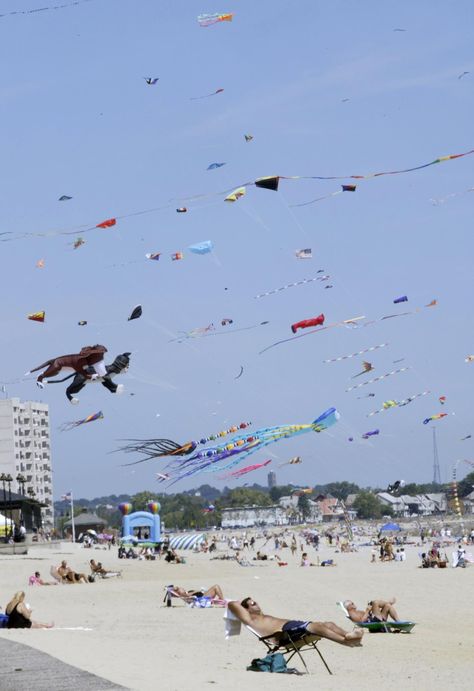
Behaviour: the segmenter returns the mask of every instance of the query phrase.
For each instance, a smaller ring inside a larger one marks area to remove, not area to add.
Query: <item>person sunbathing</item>
[[[212,600],[218,599],[220,600],[224,600],[224,597],[222,589],[218,584],[212,586],[206,590],[202,589],[196,590],[195,589],[187,590],[182,587],[178,586],[171,586],[172,590],[178,595],[184,599],[188,599],[191,600],[195,598],[209,598]]]
[[[32,611],[30,607],[24,602],[25,596],[24,591],[17,591],[4,610],[9,617],[7,625],[7,629],[28,628],[52,628],[55,624],[50,622],[49,624],[32,621],[31,617]]]
[[[28,585],[32,586],[37,585],[45,586],[52,585],[58,585],[57,580],[56,582],[44,581],[41,577],[40,572],[36,571],[33,575],[29,577]]]
[[[270,636],[281,631],[285,632],[294,640],[309,634],[315,635],[349,647],[360,647],[363,633],[361,629],[350,632],[346,631],[332,622],[318,622],[309,620],[305,621],[284,619],[264,614],[255,600],[249,596],[240,602],[234,601],[228,603],[229,610],[244,624],[251,627],[261,636]]]
[[[82,582],[87,583],[89,582],[85,574],[76,572],[71,569],[67,564],[66,560],[63,560],[57,570],[58,574],[62,578],[63,582],[72,583],[78,583]]]
[[[348,613],[350,620],[356,623],[370,623],[387,621],[389,616],[395,621],[400,621],[398,614],[393,606],[396,601],[394,597],[390,601],[378,600],[369,601],[367,608],[364,610],[358,610],[355,605],[351,600],[345,600],[343,604]]]

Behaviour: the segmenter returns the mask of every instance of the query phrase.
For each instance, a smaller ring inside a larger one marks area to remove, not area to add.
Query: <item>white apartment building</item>
[[[30,401],[21,402],[19,398],[12,398],[0,401],[0,473],[10,474],[13,478],[11,485],[11,492],[22,493],[22,488],[15,478],[20,474],[26,478],[23,490],[26,494],[30,488],[34,491],[37,500],[49,505],[42,509],[43,528],[50,531],[54,526],[54,520],[50,436],[49,413],[48,404]]]

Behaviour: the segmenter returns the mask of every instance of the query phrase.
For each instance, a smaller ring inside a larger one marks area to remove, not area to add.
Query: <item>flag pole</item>
[[[73,494],[71,490],[70,495],[71,515],[72,538],[73,543],[75,543],[76,539],[75,528],[74,517],[74,513]]]

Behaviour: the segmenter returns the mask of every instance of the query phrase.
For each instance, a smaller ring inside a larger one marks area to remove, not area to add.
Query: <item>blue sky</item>
[[[410,167],[473,148],[472,129],[474,70],[471,2],[404,2],[235,1],[229,6],[187,1],[92,0],[76,7],[0,18],[1,189],[0,232],[11,232],[0,245],[3,288],[0,379],[8,383],[45,360],[99,341],[107,346],[111,359],[124,350],[134,353],[122,398],[94,385],[82,391],[80,406],[70,406],[60,385],[37,390],[33,377],[7,386],[9,395],[50,403],[55,497],[72,488],[77,496],[161,489],[154,478],[164,462],[121,468],[129,458],[111,452],[127,437],[163,437],[185,442],[251,419],[254,429],[275,424],[309,422],[333,404],[341,412],[341,421],[327,433],[285,441],[252,456],[252,463],[272,459],[280,482],[312,484],[345,479],[364,485],[383,485],[396,479],[432,480],[432,431],[422,420],[437,411],[451,414],[436,423],[442,479],[448,480],[454,460],[472,457],[473,440],[459,441],[473,431],[471,368],[463,359],[474,351],[472,321],[472,193],[432,202],[473,187],[472,156],[403,175],[361,181],[355,194],[344,194],[299,209],[290,206],[339,190],[339,181],[283,180],[277,193],[252,187],[237,204],[225,204],[219,192],[264,175],[351,175]],[[290,323],[323,313],[329,323],[364,314],[370,319],[425,305],[436,297],[439,306],[361,329],[333,328],[260,353],[267,345],[291,335]],[[402,365],[411,370],[346,394],[363,357],[326,365],[321,361],[387,342],[391,345],[368,356],[377,376]],[[253,295],[315,275],[320,268],[331,276],[332,290],[315,281],[256,301]],[[365,416],[388,399],[400,399],[428,389],[432,394],[371,419]],[[80,234],[60,235],[123,215],[114,228],[84,233],[86,244],[74,252],[70,243]],[[178,334],[214,322],[223,335],[170,343]],[[201,29],[196,21],[200,12],[234,12],[234,21]],[[63,434],[57,430],[63,422],[84,417],[101,409],[105,419]],[[35,0],[2,0],[1,12],[45,6]],[[187,245],[209,239],[215,244],[212,255],[198,256],[188,253]],[[223,486],[209,473],[175,486],[184,489],[206,482]],[[127,323],[128,313],[137,302],[143,305],[143,318]],[[45,309],[44,325],[28,321],[25,314]],[[312,247],[312,260],[296,260],[294,249]],[[277,467],[295,454],[303,457],[301,466]],[[360,434],[379,427],[380,436],[364,442]],[[189,100],[220,88],[225,92],[204,100]],[[146,252],[163,252],[160,262],[146,261]],[[392,299],[407,294],[410,302],[397,308]],[[184,261],[171,262],[170,253],[184,251]],[[248,478],[264,483],[267,469]],[[129,214],[156,207],[162,210],[133,217]],[[156,86],[147,86],[143,77],[160,77]],[[197,194],[210,195],[196,202],[182,201]],[[46,237],[20,237],[25,233],[51,233]],[[236,331],[263,321],[270,323],[255,329]],[[205,170],[215,161],[227,164],[216,170]],[[233,318],[232,326],[220,327],[221,318]],[[175,207],[185,205],[190,212],[176,215]],[[45,259],[45,269],[34,268],[39,258]],[[375,398],[356,399],[370,390]],[[62,193],[74,198],[59,204]],[[448,397],[442,409],[438,396]]]

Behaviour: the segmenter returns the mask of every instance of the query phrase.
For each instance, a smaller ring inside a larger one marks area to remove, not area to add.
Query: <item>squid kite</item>
[[[176,458],[168,464],[166,470],[173,484],[182,479],[201,472],[212,472],[226,470],[236,465],[249,455],[283,439],[300,435],[311,431],[319,433],[327,429],[336,423],[340,416],[335,408],[330,408],[310,424],[284,425],[259,429],[251,435],[243,434],[232,438],[230,442],[207,448],[194,454],[188,458]],[[168,440],[148,440],[135,442],[123,448],[125,452],[139,452],[144,454],[145,458],[134,463],[140,463],[146,460],[166,455],[182,456],[191,454],[197,448],[197,442],[191,442],[181,447],[175,442]],[[163,452],[163,442],[172,450]],[[223,460],[225,465],[220,465]]]
[[[65,423],[60,427],[60,431],[68,431],[73,429],[84,424],[98,420],[104,418],[102,411],[97,412],[97,413],[90,415],[83,419],[76,421]]]
[[[439,413],[429,417],[424,420],[423,419],[423,424],[425,424],[425,425],[432,421],[434,421],[442,418],[448,415],[447,413]]]

